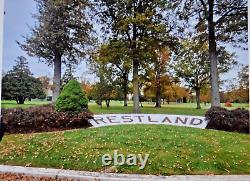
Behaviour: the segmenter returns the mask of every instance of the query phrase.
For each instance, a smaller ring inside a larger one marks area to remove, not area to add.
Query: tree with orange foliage
[[[169,85],[164,86],[163,98],[167,100],[168,104],[169,104],[170,101],[178,101],[180,100],[184,102],[183,100],[189,98],[189,90],[186,88],[181,86],[177,83],[174,83],[174,81]]]
[[[145,88],[144,86],[144,91],[147,95],[148,96],[153,94],[155,98],[156,103],[155,107],[161,107],[162,94],[164,91],[164,86],[172,84],[171,83],[170,79],[167,74],[168,64],[170,57],[170,50],[164,46],[159,46],[158,44],[158,48],[153,50],[151,53],[151,63],[147,66],[146,70],[147,82]]]
[[[81,84],[82,89],[85,93],[89,100],[89,102],[92,98],[93,85],[89,84],[91,83],[87,81],[82,81]]]
[[[200,100],[205,104],[209,102],[210,102],[211,98],[211,88],[209,84],[205,84],[201,87],[201,91]]]

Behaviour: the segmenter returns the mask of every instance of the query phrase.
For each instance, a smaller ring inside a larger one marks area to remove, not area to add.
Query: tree
[[[60,112],[64,112],[77,113],[81,112],[87,109],[88,107],[88,100],[81,88],[81,87],[78,81],[74,80],[70,80],[64,87],[57,100],[55,105],[56,111]]]
[[[90,68],[93,73],[95,73],[96,77],[99,79],[93,87],[92,94],[91,94],[94,99],[96,100],[98,105],[102,106],[102,101],[105,101],[107,107],[110,107],[110,101],[116,97],[117,83],[113,74],[112,69],[105,62],[99,61],[100,57],[99,54],[95,54],[93,55],[91,60],[92,60],[90,64]]]
[[[192,38],[191,40],[187,39],[182,42],[182,46],[181,50],[177,56],[175,57],[172,65],[177,77],[182,78],[189,87],[193,89],[196,93],[197,109],[201,109],[200,102],[201,88],[206,84],[207,84],[210,76],[209,67],[210,63],[209,62],[209,50],[208,43],[199,39]],[[219,68],[219,73],[223,73],[228,71],[232,66],[236,64],[236,62],[234,59],[234,55],[227,52],[224,47],[219,47],[218,52],[217,50],[218,56]]]
[[[24,56],[19,56],[16,61],[16,65],[14,66],[12,70],[8,71],[6,75],[3,77],[2,81],[2,85],[3,99],[8,99],[15,100],[19,104],[24,104],[25,100],[28,99],[35,98],[44,99],[46,96],[43,90],[41,81],[40,80],[33,77],[29,69],[27,60]]]
[[[249,89],[249,67],[250,66],[246,65],[239,71],[241,72],[238,72],[238,76],[239,82],[240,87],[242,87],[246,89]]]
[[[148,79],[148,82],[145,83],[143,91],[146,98],[150,98],[155,100],[155,107],[156,107],[160,108],[161,106],[162,98],[164,97],[164,93],[166,90],[167,86],[169,86],[171,85],[171,81],[169,76],[167,74],[163,75],[159,75],[159,71],[152,71],[153,76]]]
[[[238,77],[232,80],[228,81],[229,83],[227,91],[224,94],[226,101],[235,102],[249,102],[249,74],[248,65],[247,65],[243,67],[242,68],[238,73]]]
[[[42,87],[44,91],[47,91],[51,88],[50,83],[50,78],[46,76],[40,76],[42,77],[38,77],[38,80],[42,83]]]
[[[211,99],[212,107],[216,106],[220,106],[219,86],[218,67],[217,68],[218,60],[218,49],[217,42],[231,42],[235,44],[246,43],[248,38],[248,26],[247,0],[241,0],[237,1],[235,0],[176,0],[172,3],[176,6],[177,4],[178,13],[183,20],[197,21],[196,29],[201,32],[206,36],[209,43],[209,51],[210,71],[211,95]]]
[[[98,51],[98,56],[99,56],[98,60],[97,57],[95,60],[103,63],[108,64],[107,65],[109,69],[112,73],[116,80],[115,80],[121,87],[123,94],[124,107],[125,106],[127,106],[127,97],[129,89],[128,87],[129,81],[129,75],[131,68],[131,59],[128,53],[128,51],[123,42],[119,41],[110,41],[109,43],[105,44],[102,45]]]
[[[170,82],[169,78],[166,74],[167,70],[167,65],[170,58],[170,53],[168,49],[164,48],[161,48],[155,51],[156,55],[154,63],[154,71],[151,72],[156,75],[154,75],[155,79],[154,81],[156,89],[156,103],[155,107],[161,107],[162,89],[164,85],[166,85],[170,84]]]
[[[205,84],[201,87],[200,94],[201,92],[200,100],[205,103],[205,104],[210,102],[211,98],[211,86],[209,84]]]
[[[105,81],[106,82],[98,82],[93,86],[92,95],[93,97],[96,101],[98,105],[102,106],[102,101],[105,101],[106,107],[109,108],[110,106],[110,101],[115,99],[117,97],[117,93],[118,93],[115,85],[114,84],[110,84]]]
[[[169,101],[182,102],[186,102],[189,97],[189,90],[186,88],[181,86],[180,83],[176,82],[172,77],[170,84],[167,84],[164,86],[164,90],[162,94],[162,98],[164,99],[163,103],[166,99],[168,104],[171,102]]]
[[[170,43],[170,38],[169,34],[170,28],[166,25],[168,25],[168,16],[166,11],[167,7],[167,3],[163,0],[133,0],[135,1],[127,0],[103,0],[99,1],[96,1],[98,8],[101,22],[105,25],[107,31],[111,31],[111,36],[118,40],[124,41],[128,50],[132,61],[133,87],[133,98],[134,104],[133,108],[134,113],[140,113],[139,102],[139,69],[143,63],[147,63],[147,48],[151,46],[152,42],[159,40],[165,43]]]
[[[87,97],[89,101],[92,100],[93,100],[93,93],[92,95],[93,91],[93,85],[89,83],[91,82],[86,81],[82,81],[81,84],[81,86],[83,90],[86,94]]]
[[[23,43],[18,42],[22,49],[28,52],[29,55],[39,57],[39,59],[49,65],[53,65],[54,69],[53,88],[53,101],[55,101],[59,95],[61,82],[61,67],[62,63],[77,64],[79,61],[78,57],[84,57],[85,55],[86,47],[91,44],[92,40],[90,36],[91,31],[92,27],[87,20],[86,15],[84,12],[88,5],[88,2],[85,0],[71,1],[65,0],[36,0],[38,9],[38,13],[34,16],[38,23],[32,30],[31,36],[25,37],[25,42]]]
[[[63,75],[62,80],[62,84],[61,88],[62,87],[61,89],[71,80],[77,79],[76,78],[74,75],[75,71],[75,67],[73,65],[69,64],[67,64],[66,67],[67,67]]]

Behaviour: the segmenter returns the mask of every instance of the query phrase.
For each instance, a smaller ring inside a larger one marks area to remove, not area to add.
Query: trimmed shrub
[[[60,112],[64,112],[77,113],[84,111],[88,108],[88,102],[87,98],[84,93],[78,81],[74,80],[70,80],[64,87],[58,98],[56,102],[56,111]]]
[[[226,131],[235,132],[245,133],[249,133],[249,111],[245,109],[226,110],[225,108],[215,107],[207,111],[205,115],[206,119],[209,121],[207,127],[205,128],[209,129],[213,129]]]
[[[53,105],[45,105],[43,106],[37,106],[25,109],[19,108],[6,109],[2,109],[3,121],[7,133],[26,133],[39,132],[56,131],[69,129],[80,128],[90,127],[92,125],[87,120],[92,118],[92,114],[89,112],[83,112],[76,114],[71,114],[64,112],[56,112]]]

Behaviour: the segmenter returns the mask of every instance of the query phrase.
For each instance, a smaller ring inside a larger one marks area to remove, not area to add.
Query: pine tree
[[[41,81],[40,81],[32,76],[32,74],[29,69],[27,60],[25,57],[21,56],[17,58],[16,63],[12,70],[8,71],[6,75],[3,77],[2,82],[2,87],[3,99],[8,99],[15,100],[19,104],[24,104],[24,100],[34,98],[44,99],[46,96],[43,90]]]

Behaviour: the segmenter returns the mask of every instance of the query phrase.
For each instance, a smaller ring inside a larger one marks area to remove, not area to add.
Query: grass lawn
[[[1,107],[4,108],[18,108],[16,107],[27,108],[33,106],[48,104],[50,102],[46,101],[25,101],[25,103],[23,104],[17,104],[16,101],[12,100],[1,100]]]
[[[207,104],[206,107],[202,104],[202,109],[198,110],[196,108],[196,103],[174,103],[172,102],[169,104],[162,105],[162,108],[156,108],[154,107],[154,103],[149,103],[145,102],[144,104],[143,102],[143,108],[141,108],[141,112],[143,113],[162,114],[169,114],[190,115],[198,115],[203,116],[207,110],[210,106],[210,104]],[[119,101],[111,101],[110,108],[106,108],[105,104],[104,103],[102,108],[99,106],[93,101],[92,100],[89,104],[89,108],[91,112],[98,114],[109,113],[132,113],[133,105],[131,101],[129,102],[128,107],[123,107],[123,103]],[[24,105],[19,105],[14,101],[7,101],[3,100],[1,104],[3,108],[7,108],[20,107],[26,108],[32,106],[46,104],[49,102],[45,101],[26,101]],[[233,103],[233,107],[229,109],[234,109],[239,107],[248,109],[249,108],[249,104],[245,103]],[[224,103],[220,105],[224,106]]]
[[[97,128],[81,129],[62,132],[10,135],[6,135],[0,144],[0,164],[33,166],[38,167],[48,167],[92,171],[101,171],[105,169],[102,165],[101,156],[107,153],[113,155],[113,151],[116,150],[120,153],[127,155],[131,153],[138,154],[150,154],[146,167],[142,171],[136,166],[118,166],[114,168],[111,164],[112,170],[121,173],[133,173],[163,175],[182,174],[250,174],[250,135],[210,130],[200,130],[202,129],[157,125],[122,125],[116,126]]]

